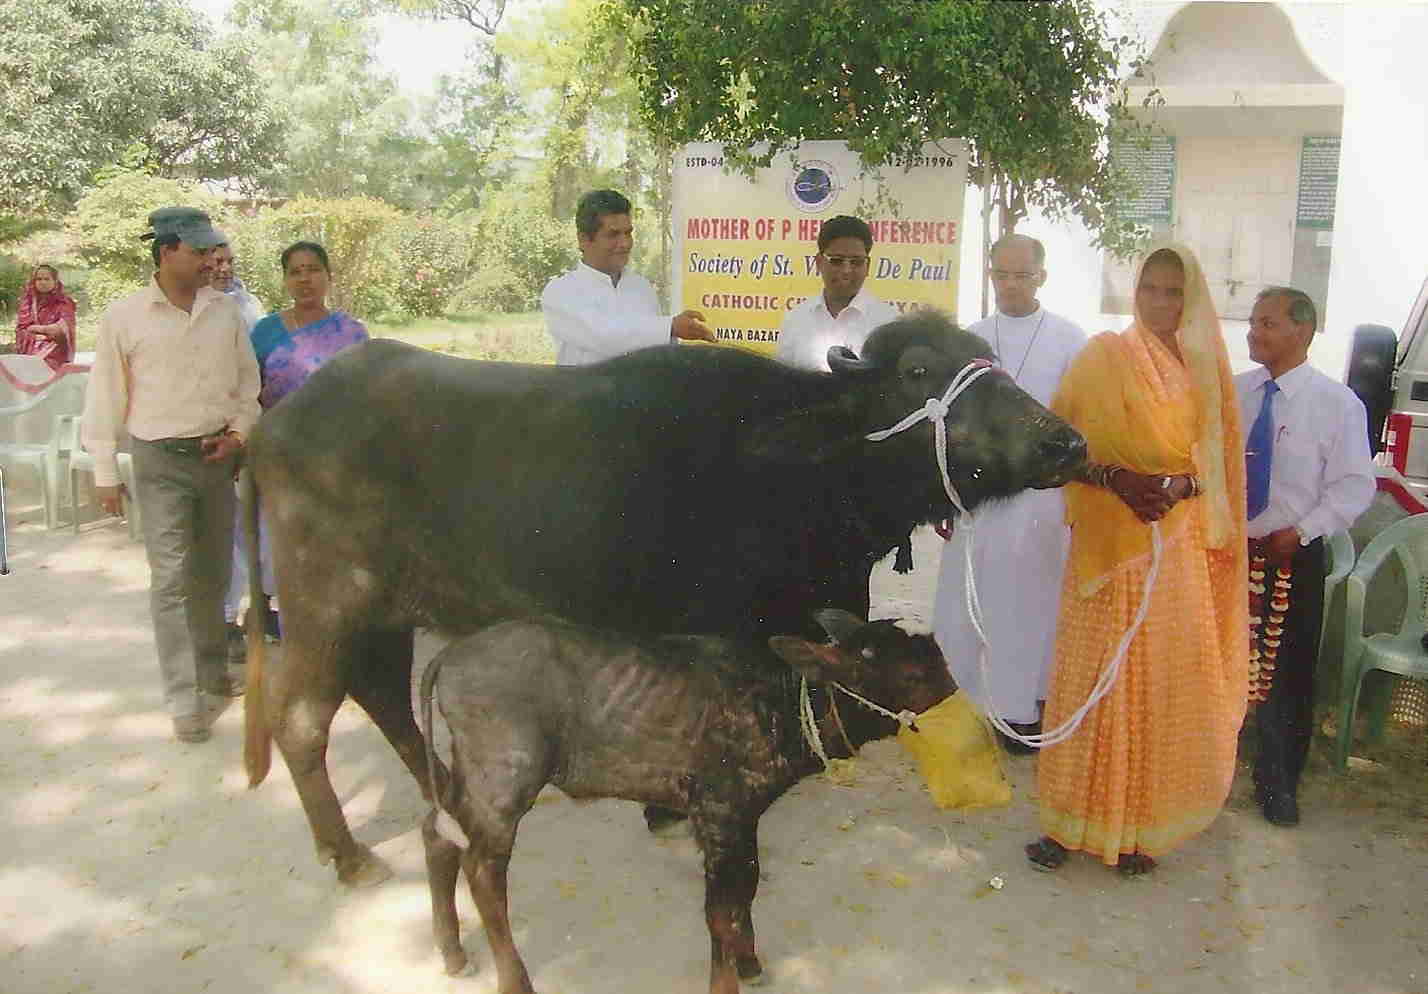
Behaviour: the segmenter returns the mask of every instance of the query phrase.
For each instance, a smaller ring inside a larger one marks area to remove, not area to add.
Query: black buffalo
[[[810,631],[811,611],[831,603],[866,616],[870,568],[916,525],[952,515],[934,455],[933,427],[925,421],[880,443],[865,438],[941,396],[961,369],[992,358],[987,344],[936,314],[922,314],[885,325],[868,338],[862,358],[837,354],[832,374],[800,371],[743,351],[672,346],[644,350],[589,367],[548,367],[465,361],[388,341],[374,341],[342,353],[261,419],[249,443],[250,474],[269,512],[284,633],[284,660],[264,683],[260,638],[251,638],[245,763],[254,786],[266,776],[273,735],[290,767],[323,860],[333,859],[344,882],[379,880],[386,870],[351,837],[324,764],[330,721],[348,693],[368,712],[428,793],[422,738],[409,705],[413,629],[420,626],[460,635],[502,619],[549,614],[632,633],[698,632],[763,638]],[[1084,458],[1084,440],[1000,373],[981,376],[950,409],[946,445],[951,478],[967,507],[1031,487],[1058,486]]]
[[[464,870],[493,954],[501,994],[532,994],[533,988],[510,931],[506,874],[520,821],[547,782],[574,798],[616,797],[656,804],[687,813],[705,862],[705,918],[711,939],[710,994],[737,994],[740,982],[762,976],[751,911],[759,880],[757,830],[760,817],[789,787],[821,766],[804,741],[790,679],[795,673],[824,690],[815,720],[828,755],[845,758],[865,742],[896,732],[898,722],[845,698],[837,714],[829,707],[839,685],[894,713],[925,711],[957,690],[932,637],[908,635],[889,620],[866,624],[845,612],[825,608],[816,615],[834,644],[774,635],[768,645],[787,666],[770,663],[766,648],[725,638],[619,635],[554,620],[507,621],[452,644],[434,659],[422,679],[424,730],[432,743],[432,689],[452,735],[451,775],[423,828],[436,938],[449,974],[467,966],[454,900],[459,867]]]

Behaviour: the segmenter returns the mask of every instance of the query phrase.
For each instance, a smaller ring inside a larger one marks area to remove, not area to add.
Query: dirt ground
[[[177,745],[162,707],[147,612],[147,573],[141,550],[116,523],[88,526],[79,537],[43,531],[31,510],[11,532],[12,575],[0,578],[0,834],[0,991],[16,994],[104,991],[306,994],[426,991],[489,994],[496,984],[477,915],[463,892],[461,909],[475,974],[447,979],[433,946],[419,827],[425,809],[414,783],[365,717],[349,703],[336,721],[328,763],[354,832],[394,867],[394,879],[369,890],[348,891],[317,861],[293,786],[281,761],[258,791],[248,791],[240,764],[241,703],[223,713],[206,745]],[[1082,858],[1052,876],[1032,871],[1020,848],[1036,834],[1034,758],[1007,760],[1015,801],[991,812],[946,813],[930,804],[910,759],[893,740],[866,748],[851,786],[810,778],[785,796],[762,821],[763,885],[754,908],[769,989],[784,994],[993,994],[1159,992],[1428,993],[1428,797],[1425,730],[1399,734],[1344,778],[1327,771],[1322,740],[1302,792],[1304,823],[1294,831],[1270,827],[1254,809],[1243,767],[1230,803],[1211,829],[1144,878],[1129,880]],[[576,804],[551,791],[524,820],[511,875],[515,937],[543,994],[692,994],[706,987],[708,944],[702,918],[700,859],[690,839],[653,840],[632,802]],[[919,534],[916,573],[900,578],[879,567],[874,615],[927,618],[940,542]],[[418,641],[419,664],[440,648],[429,636]]]

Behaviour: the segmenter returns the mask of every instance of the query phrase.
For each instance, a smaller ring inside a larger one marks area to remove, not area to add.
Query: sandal
[[[1023,848],[1028,859],[1032,864],[1034,869],[1044,872],[1053,872],[1057,870],[1065,863],[1069,851],[1063,846],[1048,836],[1044,836],[1036,841],[1028,844]]]
[[[1137,852],[1126,854],[1120,854],[1116,868],[1120,874],[1126,877],[1134,877],[1150,873],[1157,865],[1155,860],[1147,855]]]

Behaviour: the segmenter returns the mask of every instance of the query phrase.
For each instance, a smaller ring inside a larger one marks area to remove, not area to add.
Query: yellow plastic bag
[[[1001,768],[998,748],[989,727],[961,690],[916,718],[918,732],[904,727],[898,733],[898,740],[916,759],[931,796],[938,807],[967,809],[1005,805],[1011,801],[1011,788]]]

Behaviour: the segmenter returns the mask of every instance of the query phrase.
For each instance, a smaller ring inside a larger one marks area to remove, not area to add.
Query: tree
[[[645,121],[653,132],[674,143],[702,140],[724,142],[729,158],[747,170],[806,139],[844,139],[871,169],[920,153],[926,142],[960,136],[970,143],[970,179],[995,191],[1006,233],[1034,206],[1054,218],[1074,214],[1112,251],[1130,251],[1138,234],[1133,225],[1117,219],[1112,208],[1124,185],[1110,158],[1110,138],[1129,122],[1120,85],[1123,70],[1136,67],[1131,39],[1112,35],[1106,18],[1090,0],[1008,3],[991,0],[887,0],[879,4],[840,0],[767,0],[714,4],[699,0],[607,0],[603,15],[629,36]]]
[[[284,157],[261,177],[269,195],[335,198],[364,195],[406,204],[407,169],[413,155],[411,103],[400,93],[394,76],[381,70],[373,55],[377,36],[371,19],[378,6],[366,0],[240,0],[230,12],[231,21],[261,45],[271,100],[290,109],[291,123],[284,137]]]
[[[478,42],[469,48],[467,66],[458,74],[438,78],[436,99],[427,113],[425,130],[432,138],[420,163],[421,179],[436,203],[454,211],[479,207],[483,192],[506,181],[510,177],[515,133],[524,125],[522,105],[510,84],[507,60],[488,43]]]
[[[139,148],[145,166],[169,176],[246,182],[277,161],[284,125],[283,113],[271,104],[254,68],[255,51],[241,39],[214,40],[208,23],[180,0],[0,0],[0,127],[0,159],[6,166],[0,185],[0,210],[36,212],[72,205],[98,168],[116,161],[131,145]]]
[[[494,37],[507,8],[508,0],[390,0],[390,6],[405,13],[437,19],[461,21],[489,37]]]
[[[636,204],[635,266],[663,287],[668,269],[669,146],[645,127],[631,67],[631,51],[623,26],[602,15],[601,0],[565,0],[534,9],[509,25],[492,44],[508,62],[515,87],[533,127],[532,142],[540,148],[539,163],[530,188],[544,193],[548,216],[570,226],[579,195],[592,188],[617,187]]]

